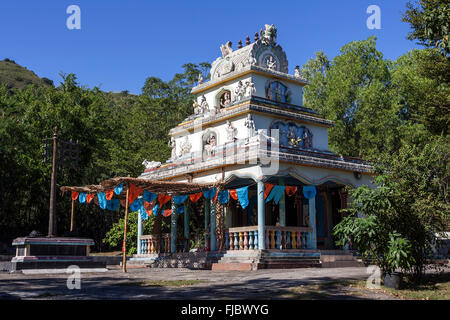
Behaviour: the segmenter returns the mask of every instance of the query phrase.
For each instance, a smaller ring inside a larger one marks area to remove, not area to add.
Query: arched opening
[[[217,135],[214,131],[210,130],[208,130],[203,134],[202,141],[202,155],[203,159],[208,159],[206,158],[214,157],[216,154],[217,140]]]
[[[228,107],[230,104],[231,106],[231,91],[229,90],[223,90],[218,94],[217,98],[217,102],[219,106],[220,110],[221,109]]]

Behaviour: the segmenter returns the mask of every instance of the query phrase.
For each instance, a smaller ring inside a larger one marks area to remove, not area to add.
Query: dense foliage
[[[29,86],[23,89],[0,85],[0,240],[9,243],[14,237],[27,235],[33,230],[37,230],[46,236],[48,228],[49,195],[51,172],[51,164],[44,165],[42,159],[43,139],[53,136],[53,126],[59,126],[58,135],[63,139],[79,140],[81,147],[79,168],[60,168],[57,173],[57,190],[56,201],[57,233],[62,236],[69,226],[70,214],[70,204],[69,195],[61,196],[59,187],[65,185],[76,185],[95,184],[102,180],[116,176],[137,176],[143,171],[142,160],[165,161],[170,155],[170,150],[167,145],[169,129],[183,120],[191,111],[192,98],[189,93],[199,73],[207,71],[208,64],[188,64],[183,66],[185,72],[175,75],[174,79],[168,83],[156,78],[147,79],[141,95],[113,94],[102,92],[98,88],[88,89],[78,84],[74,74],[62,75],[62,81],[59,87],[37,86]],[[80,234],[94,239],[98,250],[103,249],[102,239],[113,223],[123,216],[123,207],[118,212],[102,211],[95,204],[85,205],[76,204],[75,224]],[[156,95],[158,88],[169,88],[166,92]]]
[[[380,175],[375,179],[376,185],[375,189],[365,186],[349,191],[353,201],[349,211],[350,215],[335,227],[334,231],[338,238],[341,245],[349,243],[364,256],[369,259],[374,259],[384,272],[392,272],[399,269],[412,275],[416,279],[420,279],[432,254],[433,248],[436,244],[435,239],[436,233],[448,230],[450,210],[448,188],[450,167],[449,163],[450,149],[450,139],[441,137],[437,138],[423,147],[404,145],[396,155],[388,158],[380,158],[380,164],[378,168]],[[354,219],[360,216],[364,219]]]
[[[365,186],[350,191],[353,201],[349,210],[352,214],[335,227],[334,232],[343,246],[349,242],[365,256],[375,260],[384,272],[392,272],[399,269],[412,275],[414,279],[420,279],[431,256],[437,233],[449,230],[450,222],[449,182],[450,178],[449,156],[450,152],[450,140],[448,136],[450,113],[450,89],[449,84],[450,66],[448,34],[449,22],[449,2],[438,0],[421,0],[416,8],[410,3],[403,19],[410,23],[413,31],[409,34],[409,39],[418,39],[423,44],[434,49],[414,50],[392,62],[382,59],[382,55],[375,48],[373,39],[353,43],[345,47],[339,56],[330,63],[323,57],[315,59],[306,66],[305,71],[314,70],[309,74],[312,84],[305,96],[317,101],[317,109],[338,123],[330,135],[331,144],[336,151],[357,153],[357,147],[363,155],[372,160],[377,165],[378,173],[375,190]],[[352,140],[343,142],[339,139],[345,134]],[[321,60],[324,68],[317,67]],[[354,219],[359,215],[366,219]]]
[[[418,3],[409,2],[407,5],[407,10],[404,15],[402,20],[409,23],[412,29],[408,36],[408,39],[413,40],[419,40],[419,43],[426,46],[438,48],[443,52],[450,55],[450,41],[449,37],[450,33],[450,0],[419,0]]]

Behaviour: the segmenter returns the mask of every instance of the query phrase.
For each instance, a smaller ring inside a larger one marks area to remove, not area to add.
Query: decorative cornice
[[[272,70],[258,66],[254,65],[250,65],[232,72],[221,78],[214,80],[209,81],[199,85],[195,87],[191,90],[191,93],[198,94],[210,89],[231,81],[248,74],[258,74],[271,77],[272,78],[286,81],[304,86],[308,84],[308,81],[302,78],[296,77],[296,76],[281,72]]]
[[[173,136],[179,132],[194,130],[196,128],[205,128],[211,126],[216,123],[224,121],[250,112],[254,112],[292,121],[296,121],[300,123],[311,124],[329,128],[333,126],[333,122],[322,117],[310,109],[288,104],[280,103],[254,96],[245,99],[236,104],[229,107],[214,115],[207,115],[183,122],[176,127],[171,129],[169,134]]]
[[[201,152],[195,152],[185,156],[166,166],[144,172],[140,177],[153,180],[160,180],[171,179],[189,174],[193,174],[236,165],[256,166],[260,165],[259,161],[263,159],[265,164],[269,160],[299,165],[351,172],[356,172],[369,175],[373,175],[373,167],[363,160],[355,158],[346,158],[330,153],[321,152],[317,150],[294,151],[285,149],[277,151],[270,151],[270,156],[267,156],[267,149],[260,147],[260,142],[247,144],[238,141],[233,144],[217,146],[222,151],[219,156],[203,159]]]

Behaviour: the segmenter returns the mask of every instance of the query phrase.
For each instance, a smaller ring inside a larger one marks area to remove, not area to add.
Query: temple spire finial
[[[252,42],[250,42],[250,38],[249,35],[247,35],[246,40],[246,45],[248,45]]]
[[[254,40],[255,42],[259,40],[259,36],[258,32],[256,32],[254,38]]]
[[[240,40],[239,39],[238,45],[238,49],[239,49],[243,47],[242,41]]]

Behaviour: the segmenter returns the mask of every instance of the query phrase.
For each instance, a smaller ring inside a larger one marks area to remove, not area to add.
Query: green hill
[[[23,88],[31,84],[34,84],[38,86],[53,86],[53,81],[46,78],[42,78],[38,77],[35,73],[15,63],[15,61],[9,59],[5,59],[2,61],[0,61],[0,85],[6,84],[8,88]]]

